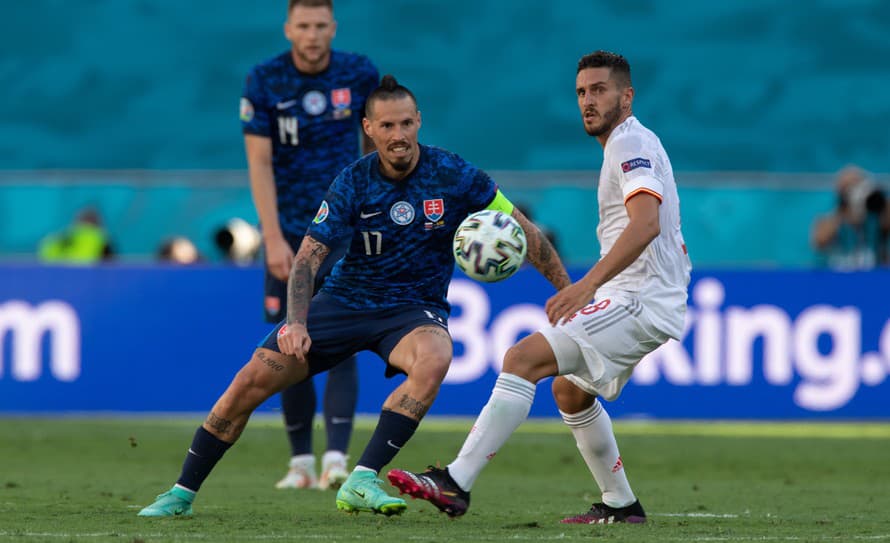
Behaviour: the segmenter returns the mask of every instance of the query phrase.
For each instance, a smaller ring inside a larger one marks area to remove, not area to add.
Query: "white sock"
[[[632,504],[636,499],[629,485],[612,428],[611,418],[597,399],[590,408],[575,414],[560,412],[565,423],[571,428],[579,450],[602,493],[602,502],[611,507],[619,508]]]
[[[479,415],[464,443],[456,459],[448,466],[449,474],[462,489],[469,491],[483,468],[495,455],[515,430],[528,416],[535,394],[535,384],[515,375],[502,373],[498,378],[488,402]]]

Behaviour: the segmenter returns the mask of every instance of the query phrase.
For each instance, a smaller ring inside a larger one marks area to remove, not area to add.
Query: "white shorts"
[[[610,401],[617,398],[640,360],[669,339],[668,335],[659,331],[654,325],[644,302],[632,295],[621,293],[604,295],[576,313],[569,321],[554,327],[545,327],[539,331],[546,338],[556,357],[560,374],[584,391]]]

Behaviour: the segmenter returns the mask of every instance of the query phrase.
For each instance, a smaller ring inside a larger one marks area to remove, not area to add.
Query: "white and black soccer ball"
[[[469,277],[482,282],[495,282],[503,280],[514,274],[524,261],[527,249],[527,241],[525,233],[517,221],[512,217],[502,212],[491,210],[485,210],[469,214],[456,230],[453,241],[453,254],[458,267]]]

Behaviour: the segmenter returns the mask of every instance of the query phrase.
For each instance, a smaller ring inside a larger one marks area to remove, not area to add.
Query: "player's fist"
[[[311,346],[311,339],[305,326],[300,323],[284,324],[279,330],[277,336],[277,343],[282,354],[294,356],[301,361],[305,360],[309,349]]]
[[[276,278],[281,281],[287,281],[294,257],[294,253],[287,241],[283,238],[272,239],[266,242],[266,261],[269,272]]]

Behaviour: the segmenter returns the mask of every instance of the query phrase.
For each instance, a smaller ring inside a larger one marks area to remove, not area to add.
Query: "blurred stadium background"
[[[680,189],[684,231],[695,267],[688,338],[648,359],[614,409],[615,415],[663,418],[889,418],[890,276],[886,268],[842,273],[825,269],[808,242],[812,220],[834,208],[834,174],[846,164],[857,163],[887,188],[890,160],[890,4],[881,0],[727,1],[488,1],[336,0],[337,48],[364,53],[415,91],[425,119],[420,141],[452,149],[492,173],[510,196],[552,232],[575,274],[595,262],[596,182],[600,151],[581,129],[573,92],[575,62],[585,52],[600,48],[622,52],[633,65],[636,116],[660,135],[672,159]],[[0,63],[0,297],[0,412],[204,411],[263,334],[260,267],[227,264],[213,242],[216,231],[234,216],[254,223],[237,110],[244,77],[250,66],[287,48],[280,30],[286,2],[136,0],[34,1],[5,4]],[[457,358],[434,414],[474,415],[488,396],[501,353],[518,337],[540,325],[548,287],[531,272],[524,272],[506,285],[483,286],[458,278],[452,290]],[[86,206],[99,211],[116,253],[114,261],[88,268],[39,264],[36,247],[46,234],[63,229]],[[153,262],[160,243],[174,235],[188,236],[206,258],[200,265],[183,269]],[[376,414],[381,397],[380,367],[368,357],[359,410]],[[533,415],[554,417],[552,402],[541,393]]]

